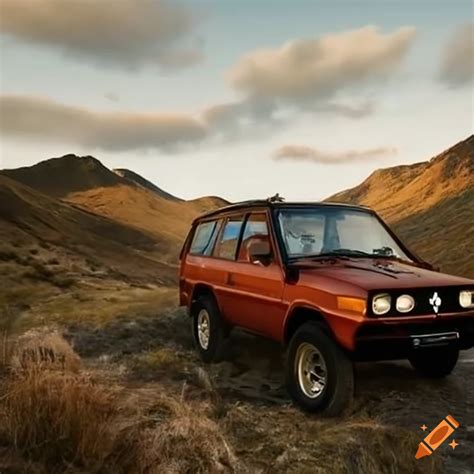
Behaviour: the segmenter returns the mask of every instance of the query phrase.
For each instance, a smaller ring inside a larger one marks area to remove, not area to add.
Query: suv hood
[[[448,286],[474,286],[474,281],[469,279],[445,274],[423,268],[407,263],[400,262],[395,260],[366,258],[358,258],[342,259],[336,258],[331,260],[317,261],[303,261],[292,264],[293,268],[298,268],[303,274],[312,274],[346,282],[367,290],[379,289]]]

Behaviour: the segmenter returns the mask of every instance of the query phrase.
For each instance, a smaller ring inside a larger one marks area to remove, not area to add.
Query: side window
[[[220,226],[220,222],[216,221],[210,221],[198,224],[194,236],[190,249],[190,253],[196,255],[203,255],[208,256],[211,254],[215,241],[217,237]]]
[[[243,216],[232,216],[226,221],[218,243],[217,244],[213,255],[217,257],[231,260],[235,260],[240,233],[243,222]]]
[[[239,261],[245,261],[249,262],[250,258],[248,250],[250,245],[255,242],[270,244],[269,234],[266,213],[253,213],[248,218],[246,222],[238,258]]]

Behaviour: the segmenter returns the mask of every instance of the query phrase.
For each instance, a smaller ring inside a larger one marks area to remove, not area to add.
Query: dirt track
[[[364,363],[356,365],[356,393],[353,415],[367,416],[390,426],[399,426],[419,435],[420,441],[427,435],[419,428],[424,424],[431,430],[446,416],[450,413],[461,425],[453,437],[459,444],[455,451],[446,443],[434,454],[445,459],[444,473],[474,473],[474,350],[463,353],[460,361],[453,374],[445,380],[430,380],[419,378],[407,362]],[[283,385],[283,354],[278,344],[235,331],[231,337],[228,360],[219,364],[209,366],[208,370],[221,397],[228,402],[244,401],[258,407],[284,406],[290,403]],[[115,321],[102,329],[70,328],[69,335],[81,356],[95,359],[105,355],[107,360],[121,363],[145,351],[167,347],[177,351],[184,359],[194,366],[199,364],[194,354],[188,321],[180,311],[173,311],[158,318],[126,319]],[[149,380],[159,376],[151,369],[130,374],[138,381],[144,377]],[[187,374],[174,374],[175,380],[187,380]]]

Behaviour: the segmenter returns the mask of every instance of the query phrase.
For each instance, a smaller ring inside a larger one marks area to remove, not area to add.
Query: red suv
[[[325,203],[293,203],[268,200],[239,203],[205,214],[194,221],[181,253],[180,286],[180,304],[186,305],[193,320],[193,332],[199,354],[206,363],[221,359],[230,330],[235,327],[281,342],[287,349],[286,380],[289,393],[298,405],[308,411],[323,411],[329,415],[339,414],[351,403],[354,385],[353,361],[408,358],[415,369],[425,376],[440,377],[448,375],[456,365],[459,351],[474,346],[474,281],[440,273],[412,253],[372,210],[360,206]]]

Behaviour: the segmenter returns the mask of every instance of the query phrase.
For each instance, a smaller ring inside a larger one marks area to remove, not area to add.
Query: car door
[[[225,309],[227,317],[233,324],[253,331],[277,340],[286,309],[282,302],[282,297],[284,286],[283,272],[276,258],[275,243],[270,230],[269,217],[266,211],[259,211],[248,214],[245,221],[235,261],[229,269],[229,274],[227,280],[227,303]],[[272,251],[272,256],[268,262],[252,262],[249,253],[249,245],[254,241],[268,242]]]
[[[216,241],[212,254],[212,258],[210,264],[214,273],[218,277],[214,282],[214,289],[219,307],[225,319],[233,325],[238,323],[232,319],[233,312],[232,309],[236,303],[232,278],[236,270],[235,266],[236,264],[237,251],[246,214],[240,213],[233,215],[227,216],[224,221]]]
[[[223,222],[222,218],[216,218],[203,221],[197,224],[192,237],[187,254],[182,256],[180,276],[180,298],[181,304],[189,303],[195,284],[204,283],[218,288],[223,286],[227,277],[226,269],[220,267],[220,262],[212,257],[214,246],[220,232]]]

